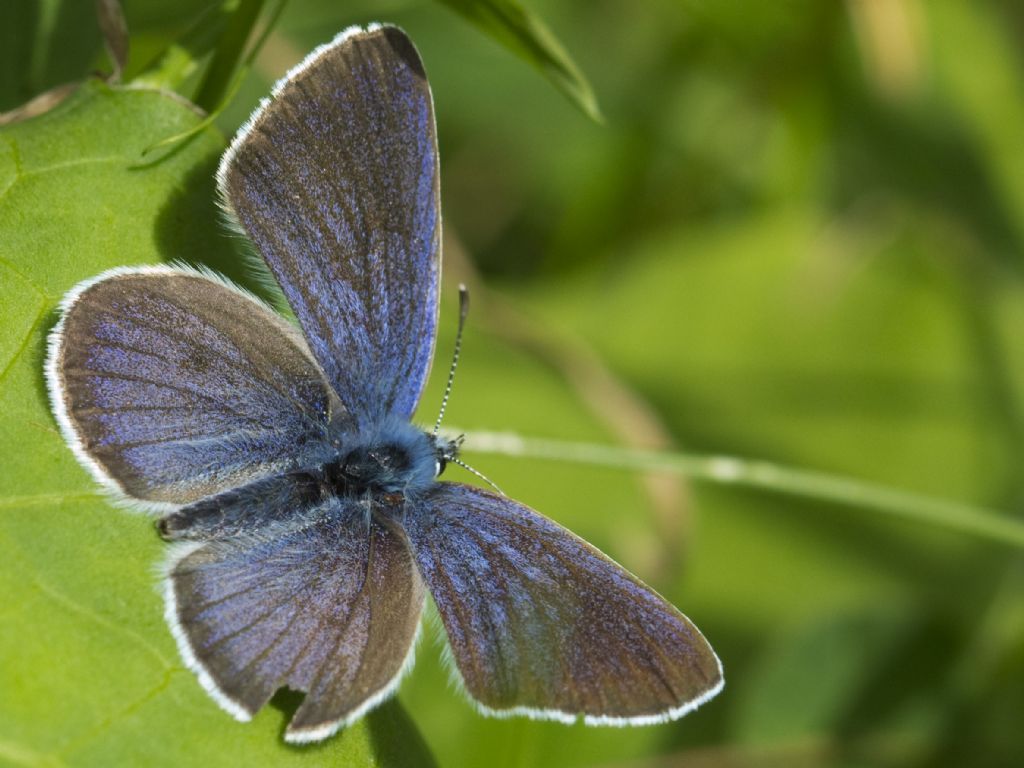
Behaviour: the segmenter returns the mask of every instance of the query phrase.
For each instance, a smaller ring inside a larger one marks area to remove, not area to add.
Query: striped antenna
[[[438,417],[433,429],[434,437],[438,434],[452,389],[456,368],[460,354],[463,331],[469,308],[469,299],[468,288],[463,284],[459,284],[459,320],[452,361]]]
[[[456,464],[493,487],[500,495],[505,496],[506,494],[492,481],[482,473],[476,470],[461,460],[456,457],[447,458],[447,461]]]

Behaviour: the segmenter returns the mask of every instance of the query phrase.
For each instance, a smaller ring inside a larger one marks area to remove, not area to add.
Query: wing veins
[[[208,344],[198,344],[186,334],[150,324],[141,319],[113,309],[105,309],[103,314],[125,320],[130,324],[136,324],[141,328],[184,342],[186,347],[200,347],[215,354],[222,367],[233,371],[240,371],[258,381],[269,385],[271,389],[294,406],[299,413],[308,418],[305,404],[295,399],[288,389],[281,387],[274,376],[265,377],[253,375],[258,370],[254,364],[257,357],[268,366],[269,370],[279,372],[280,368],[265,355],[261,353],[258,346],[249,351],[243,351],[234,339],[204,317],[191,315],[199,320],[205,328],[237,353],[242,362],[233,364],[221,361],[218,351]],[[318,371],[316,364],[310,360],[301,347],[280,328],[275,329],[282,332],[282,337],[287,343],[292,345],[311,366],[311,371]],[[186,314],[185,310],[176,303],[165,297],[160,297]],[[250,300],[257,307],[270,315],[269,310]],[[146,352],[139,352],[144,355],[151,354],[159,359],[166,359],[161,356]],[[273,327],[273,320],[278,319],[277,315],[271,315],[270,320]],[[104,342],[104,344],[120,345],[120,342]],[[127,346],[132,351],[137,351]]]
[[[473,638],[472,623],[466,621],[466,613],[454,607],[459,601],[452,599],[447,601],[452,607],[461,628],[463,637],[467,639],[466,644],[479,668],[482,657],[479,651],[478,644],[469,638]],[[453,596],[459,594],[446,568],[442,566],[443,560],[438,555],[438,550],[435,542],[431,540],[429,545],[435,564],[435,569],[444,579],[448,586],[448,593]],[[488,616],[487,623],[493,634],[493,625]]]
[[[373,536],[369,534],[369,546],[366,559],[366,566],[360,586],[346,614],[345,619],[338,632],[330,654],[326,654],[323,661],[318,667],[315,676],[309,686],[307,693],[313,692],[323,677],[325,668],[330,660],[334,658],[352,621],[358,603],[363,594],[369,579],[370,566],[374,544]]]
[[[230,407],[226,402],[199,391],[190,389],[173,384],[157,382],[136,376],[121,373],[96,370],[88,368],[64,368],[65,379],[69,378],[69,374],[74,378],[78,378],[92,376],[134,382],[158,387],[197,397],[220,406],[225,410],[241,418],[252,421],[253,417]]]

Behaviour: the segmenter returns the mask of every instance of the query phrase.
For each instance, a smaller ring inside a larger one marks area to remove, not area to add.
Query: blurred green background
[[[439,360],[419,418],[433,421],[450,354],[456,281],[472,285],[474,303],[448,422],[460,429],[763,459],[1022,515],[1024,418],[1024,6],[1013,2],[886,0],[759,3],[530,1],[594,88],[604,121],[591,120],[533,68],[439,2],[290,0],[211,138],[208,158],[163,191],[191,201],[153,247],[159,257],[206,261],[230,272],[238,251],[218,223],[209,174],[215,154],[282,72],[348,24],[380,20],[402,25],[420,49],[433,85],[441,148],[447,275]],[[475,452],[469,440],[466,458],[508,492],[590,540],[657,588],[699,625],[724,660],[727,684],[721,696],[678,722],[652,728],[606,730],[479,717],[450,685],[438,657],[441,631],[428,631],[398,701],[441,766],[1010,766],[1024,764],[1024,561],[1018,548],[823,501],[558,461]],[[91,2],[7,2],[0,16],[0,111],[95,70],[109,71]],[[203,0],[124,0],[132,48],[126,78],[134,77],[214,3]],[[51,725],[0,735],[0,762],[47,764]],[[182,695],[233,738],[250,738],[181,674]],[[100,655],[86,700],[103,701],[123,659]],[[139,623],[163,644],[158,595],[142,592]],[[110,537],[128,525],[156,540],[145,524],[98,501]],[[4,636],[46,649],[50,636],[9,620]],[[24,366],[37,365],[49,316],[31,326]],[[49,418],[38,385],[23,406],[37,425]],[[174,719],[142,720],[125,737],[178,727]],[[391,743],[395,764],[378,743],[366,760],[401,765],[404,745]],[[5,672],[26,698],[38,691],[13,663]],[[105,752],[68,752],[66,764],[100,763]],[[59,467],[85,490],[85,477],[66,456]],[[256,738],[277,744],[282,714]],[[14,303],[3,308],[5,326],[21,328]],[[8,217],[0,239],[11,239],[23,218]],[[47,292],[49,305],[87,271]],[[207,757],[226,751],[216,736],[201,747]],[[105,221],[115,236],[122,221],[115,209]],[[112,266],[130,259],[114,251],[103,256]],[[124,578],[149,579],[134,562]],[[180,85],[190,96],[199,72]],[[142,562],[160,556],[154,541]]]

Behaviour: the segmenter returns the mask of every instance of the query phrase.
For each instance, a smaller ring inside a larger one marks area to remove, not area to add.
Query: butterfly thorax
[[[381,493],[401,493],[411,496],[426,489],[443,470],[447,461],[456,457],[457,446],[430,433],[425,432],[410,423],[389,420],[359,436],[342,436],[337,442],[338,456],[321,467],[323,481],[332,492],[340,496],[363,496]]]
[[[434,478],[434,464],[431,456],[425,461],[420,457],[420,452],[398,442],[383,442],[375,444],[360,446],[322,467],[324,482],[337,496],[360,496],[377,493],[391,493],[420,490]]]

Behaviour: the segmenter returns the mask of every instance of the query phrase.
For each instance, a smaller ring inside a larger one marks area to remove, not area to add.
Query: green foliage
[[[466,18],[496,40],[534,66],[548,77],[554,85],[591,118],[600,121],[600,111],[592,88],[555,38],[539,18],[528,11],[514,0],[438,0]]]
[[[1011,33],[1024,19],[1012,2],[767,4],[530,2],[536,18],[513,3],[449,3],[508,45],[543,16],[565,45],[536,34],[516,48],[550,53],[549,67],[571,50],[599,94],[606,123],[591,122],[479,30],[427,4],[291,0],[245,82],[216,124],[230,134],[286,68],[346,25],[378,19],[405,26],[419,46],[433,83],[440,129],[448,278],[470,282],[475,299],[448,422],[461,428],[594,443],[623,443],[766,460],[1000,513],[1019,528],[1024,502],[1024,341],[1024,153],[1020,148],[1024,67]],[[406,764],[548,766],[665,764],[1013,766],[1024,752],[1024,571],[1019,550],[866,509],[853,491],[796,498],[705,482],[653,486],[633,470],[469,452],[467,458],[511,494],[573,529],[643,576],[694,619],[723,656],[728,686],[720,697],[675,724],[641,729],[595,729],[480,717],[451,689],[429,631],[397,704],[315,749],[289,750],[278,737],[291,702],[282,696],[250,725],[237,725],[211,703],[181,664],[164,624],[151,570],[164,551],[149,522],[103,502],[62,443],[46,406],[40,367],[55,304],[70,285],[111,265],[180,259],[204,263],[245,282],[236,249],[218,225],[211,175],[225,140],[211,128],[140,158],[141,149],[198,125],[200,118],[176,98],[91,84],[53,112],[0,130],[0,687],[0,760],[17,764],[256,763]],[[107,65],[81,3],[14,1],[0,10],[0,110]],[[196,25],[203,2],[125,1],[132,46],[126,76],[194,96],[229,17],[219,3]],[[438,360],[450,351],[455,291],[447,284]],[[432,421],[446,371],[440,363],[424,400],[423,422]],[[488,23],[528,20],[496,32]],[[567,79],[585,104],[586,85]]]

